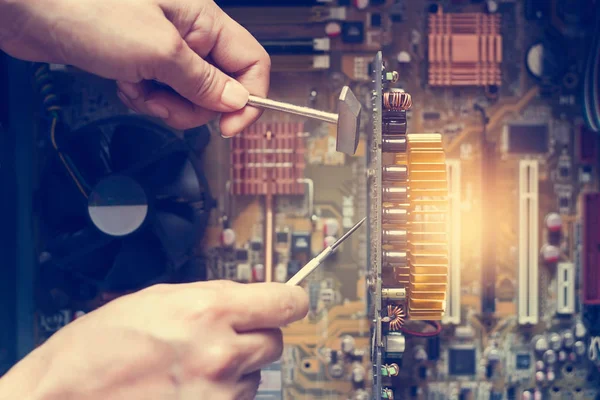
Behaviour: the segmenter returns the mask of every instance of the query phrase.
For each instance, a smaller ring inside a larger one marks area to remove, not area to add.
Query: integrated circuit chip
[[[476,374],[476,349],[470,347],[468,348],[450,348],[448,351],[448,361],[449,375],[456,375],[467,376]]]
[[[517,154],[544,154],[548,152],[549,148],[549,130],[548,125],[542,124],[513,124],[506,126],[503,139],[504,143],[504,148],[508,153]]]

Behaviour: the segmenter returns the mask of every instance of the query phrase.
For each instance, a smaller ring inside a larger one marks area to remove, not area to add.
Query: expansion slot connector
[[[575,313],[575,279],[574,264],[570,262],[560,262],[557,266],[557,308],[556,312],[559,314],[568,315]]]
[[[538,259],[539,255],[538,194],[538,172],[539,168],[537,160],[520,160],[519,165],[519,252],[518,275],[519,282],[518,299],[518,324],[538,324],[538,276],[539,268]]]
[[[448,295],[446,312],[442,320],[443,324],[459,324],[461,319],[461,310],[460,306],[461,302],[461,228],[461,165],[460,160],[446,160],[448,187],[448,253],[449,258],[448,279]]]

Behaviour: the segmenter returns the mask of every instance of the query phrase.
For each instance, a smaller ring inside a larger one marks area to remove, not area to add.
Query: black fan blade
[[[196,202],[202,200],[203,196],[203,192],[194,166],[188,158],[186,153],[182,152],[178,152],[169,155],[155,163],[144,169],[139,177],[158,199],[167,198],[175,198],[189,202]]]
[[[188,204],[167,201],[157,203],[157,209],[153,226],[165,249],[170,258],[176,265],[180,265],[187,258],[196,242],[197,236],[194,211]]]
[[[109,155],[109,137],[98,127],[84,128],[71,135],[65,151],[67,157],[69,157],[79,174],[88,185],[92,187],[103,177],[107,175],[111,172]]]
[[[117,172],[137,166],[139,164],[144,164],[148,162],[153,162],[156,157],[161,154],[161,150],[169,144],[169,140],[166,136],[152,130],[141,124],[135,123],[124,123],[116,126],[110,142],[110,153],[112,169]]]
[[[106,277],[103,286],[103,291],[116,292],[121,292],[139,289],[152,283],[166,273],[167,269],[167,261],[165,255],[161,250],[161,246],[160,242],[152,232],[146,231],[139,234],[128,237],[123,240],[121,249],[117,255],[113,265]]]
[[[110,265],[114,256],[114,238],[108,236],[103,234],[93,227],[88,227],[76,232],[64,233],[57,235],[47,247],[46,252],[50,254],[54,263],[58,265],[61,269],[70,270],[75,270],[90,275],[89,271],[95,270],[97,268],[106,270],[106,265]]]

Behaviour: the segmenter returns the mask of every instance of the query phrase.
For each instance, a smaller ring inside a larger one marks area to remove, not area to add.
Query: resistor
[[[384,107],[389,110],[409,110],[412,106],[412,100],[411,95],[399,89],[392,89],[391,91],[383,94]]]

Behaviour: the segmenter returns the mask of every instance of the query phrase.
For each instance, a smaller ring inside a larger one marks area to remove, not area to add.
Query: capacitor
[[[575,338],[572,332],[568,330],[562,332],[561,337],[562,335],[563,344],[565,348],[570,349],[573,345],[575,341]]]
[[[582,339],[586,336],[587,332],[586,328],[584,324],[580,322],[577,322],[575,326],[574,332],[576,339]]]
[[[586,352],[586,347],[583,341],[576,341],[574,344],[574,351],[577,356],[583,356]]]
[[[544,362],[541,360],[539,360],[535,362],[536,371],[539,371],[544,370],[545,366]]]
[[[417,361],[423,361],[427,360],[428,356],[426,351],[423,346],[419,346],[415,347],[413,354],[414,359]]]
[[[571,362],[575,362],[577,359],[577,355],[574,353],[572,352],[568,354],[568,360]]]
[[[342,28],[340,23],[336,22],[330,22],[325,25],[325,32],[327,36],[331,38],[340,36],[342,32]]]
[[[406,265],[407,260],[407,256],[406,252],[392,251],[384,251],[383,254],[383,263],[386,264],[390,264],[395,266],[402,265]]]
[[[546,375],[546,380],[549,382],[554,382],[556,378],[555,372],[551,370],[549,370]]]
[[[496,362],[500,360],[501,358],[501,352],[497,349],[491,349],[488,354],[487,357],[490,362]]]
[[[330,352],[330,363],[332,364],[336,364],[338,360],[338,353],[337,351],[332,349]]]
[[[405,245],[407,242],[407,233],[405,230],[391,229],[383,229],[382,232],[382,243],[385,245]]]
[[[562,217],[557,213],[553,212],[548,214],[545,218],[545,224],[548,231],[553,232],[560,232],[562,228]]]
[[[287,265],[284,263],[280,263],[276,265],[274,273],[274,280],[277,282],[281,283],[285,283],[287,280],[288,276],[288,272]]]
[[[563,362],[567,360],[567,352],[563,350],[562,350],[558,352],[558,360],[559,362]]]
[[[323,242],[324,248],[326,248],[333,245],[336,242],[336,238],[332,236],[326,236]]]
[[[388,165],[383,167],[382,176],[383,180],[393,182],[405,182],[407,179],[407,165]]]
[[[487,12],[491,14],[494,13],[496,13],[498,10],[498,4],[496,0],[487,0],[486,5]]]
[[[389,153],[400,153],[406,151],[406,138],[402,137],[384,136],[382,140],[382,151]]]
[[[522,400],[530,400],[532,399],[532,395],[530,391],[524,391],[521,396]]]
[[[562,345],[562,338],[560,334],[556,333],[551,333],[549,337],[550,350],[551,349],[557,351],[561,349]]]
[[[347,354],[352,352],[355,348],[355,341],[353,337],[348,335],[346,335],[342,337],[341,342],[341,348],[343,352]]]
[[[382,298],[383,298],[387,300],[391,300],[396,301],[404,300],[406,297],[406,289],[404,288],[384,288],[381,290]]]
[[[552,350],[546,350],[548,351],[544,352],[543,357],[545,363],[550,365],[554,364],[557,360],[557,353]]]
[[[382,209],[382,214],[383,222],[387,224],[402,224],[406,223],[407,219],[407,210],[402,208],[395,208],[387,207]]]
[[[409,52],[405,51],[400,51],[397,55],[397,59],[398,63],[403,64],[407,64],[411,62],[411,56]]]
[[[366,9],[369,5],[370,1],[368,0],[354,0],[353,2],[356,7],[360,10],[362,10]]]
[[[353,367],[351,372],[352,380],[355,384],[358,384],[364,382],[366,374],[366,370],[363,365],[358,363],[354,363]]]
[[[233,246],[235,244],[236,236],[235,232],[233,229],[227,228],[222,231],[221,236],[221,242],[222,246],[229,247]]]
[[[537,383],[543,383],[545,380],[545,375],[543,371],[537,371],[535,374],[535,379]]]
[[[263,282],[265,279],[265,268],[263,264],[256,264],[252,266],[253,281],[256,282]]]
[[[533,395],[533,400],[542,400],[543,398],[542,393],[539,389],[535,389]]]
[[[548,343],[545,337],[540,335],[541,336],[538,336],[534,337],[533,341],[535,350],[540,353],[541,353],[545,352],[548,348]]]
[[[560,249],[556,246],[548,244],[546,244],[542,247],[541,254],[542,252],[542,257],[545,262],[549,264],[557,263],[560,257]]]
[[[393,203],[406,203],[407,199],[407,191],[406,187],[399,187],[394,186],[390,187],[384,187],[382,193],[383,201]]]
[[[338,379],[342,378],[344,374],[344,370],[343,365],[339,364],[331,364],[328,369],[330,374],[334,379]]]
[[[329,236],[335,236],[339,233],[340,224],[338,220],[334,218],[328,218],[324,223],[323,227],[324,235]]]

